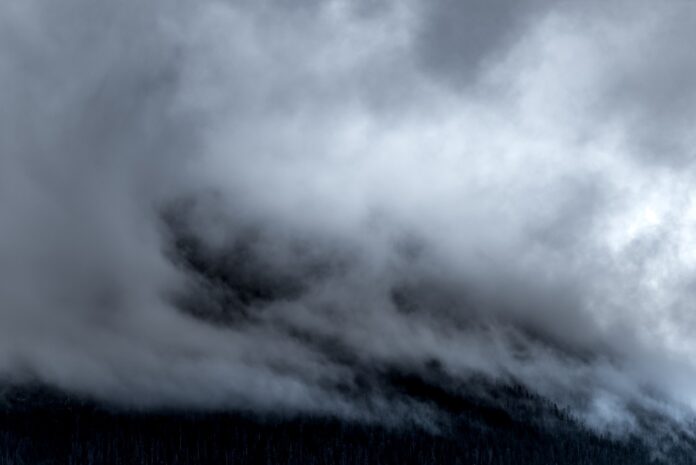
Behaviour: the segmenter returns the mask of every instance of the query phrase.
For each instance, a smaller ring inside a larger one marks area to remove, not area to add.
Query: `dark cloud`
[[[693,143],[689,127],[696,110],[696,89],[691,78],[696,71],[696,61],[689,45],[696,23],[696,5],[689,2],[672,2],[667,7],[642,6],[646,13],[628,22],[626,34],[632,43],[630,48],[613,52],[618,56],[612,61],[605,98],[605,103],[610,116],[625,121],[629,135],[630,149],[643,159],[659,164],[672,163],[683,166],[691,164],[696,156],[692,149]]]
[[[495,0],[491,1],[479,0],[438,0],[429,3],[422,9],[415,41],[418,60],[427,72],[442,79],[447,83],[461,88],[472,83],[487,64],[500,59],[516,41],[521,40],[530,24],[538,15],[542,15],[553,4],[544,0]]]

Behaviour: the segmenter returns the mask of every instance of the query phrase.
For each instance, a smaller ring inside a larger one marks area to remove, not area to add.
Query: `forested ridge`
[[[436,388],[416,380],[403,380],[405,390],[415,398],[433,397],[433,405],[451,410],[438,428],[426,428],[412,424],[386,425],[373,421],[348,421],[329,416],[229,413],[167,411],[149,412],[109,408],[63,396],[32,392],[15,392],[6,396],[0,416],[0,464],[145,464],[347,464],[445,464],[518,465],[553,464],[586,465],[696,464],[692,446],[686,438],[663,445],[661,451],[649,446],[638,436],[625,436],[621,439],[600,435],[582,426],[563,410],[517,387],[494,388],[489,395],[445,395]]]

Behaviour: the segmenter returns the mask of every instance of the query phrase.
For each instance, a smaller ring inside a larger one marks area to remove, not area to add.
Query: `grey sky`
[[[141,2],[6,0],[0,5],[0,354],[0,375],[12,382],[40,381],[100,398],[134,404],[316,409],[362,415],[368,409],[345,396],[337,386],[356,386],[358,372],[394,367],[422,373],[434,359],[452,378],[463,380],[476,373],[517,381],[570,406],[592,425],[633,425],[629,404],[689,416],[696,405],[693,330],[696,200],[693,184],[694,59],[689,46],[696,27],[696,5],[687,2],[407,1],[165,1]],[[201,254],[238,285],[263,287],[253,300],[190,267],[172,239],[184,229]],[[206,312],[243,313],[243,318],[215,324]],[[376,392],[372,408],[385,402]]]

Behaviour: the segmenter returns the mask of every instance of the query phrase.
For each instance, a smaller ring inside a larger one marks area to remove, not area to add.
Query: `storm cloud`
[[[10,384],[41,382],[71,392],[129,405],[310,410],[363,416],[388,406],[391,413],[409,409],[410,399],[381,396],[378,376],[393,369],[426,376],[434,370],[461,384],[474,377],[521,384],[568,407],[591,425],[633,427],[635,406],[682,420],[693,416],[696,387],[694,328],[696,197],[690,123],[696,115],[694,62],[688,46],[696,30],[696,6],[688,2],[406,1],[93,1],[3,0],[0,9],[0,377]]]

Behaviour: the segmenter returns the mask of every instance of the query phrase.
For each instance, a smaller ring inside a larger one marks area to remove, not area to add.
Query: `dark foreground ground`
[[[0,464],[81,464],[167,464],[295,464],[299,465],[326,464],[464,464],[509,465],[562,464],[585,465],[696,464],[696,458],[689,447],[663,444],[662,462],[658,461],[654,448],[635,437],[619,441],[600,436],[584,428],[555,406],[516,388],[499,389],[491,396],[454,396],[441,392],[431,392],[429,386],[410,383],[409,394],[416,397],[434,394],[433,406],[449,411],[449,419],[437,433],[413,426],[384,426],[320,417],[260,417],[248,414],[183,413],[179,412],[139,413],[104,408],[63,398],[13,395],[11,401],[4,401],[0,415]]]

